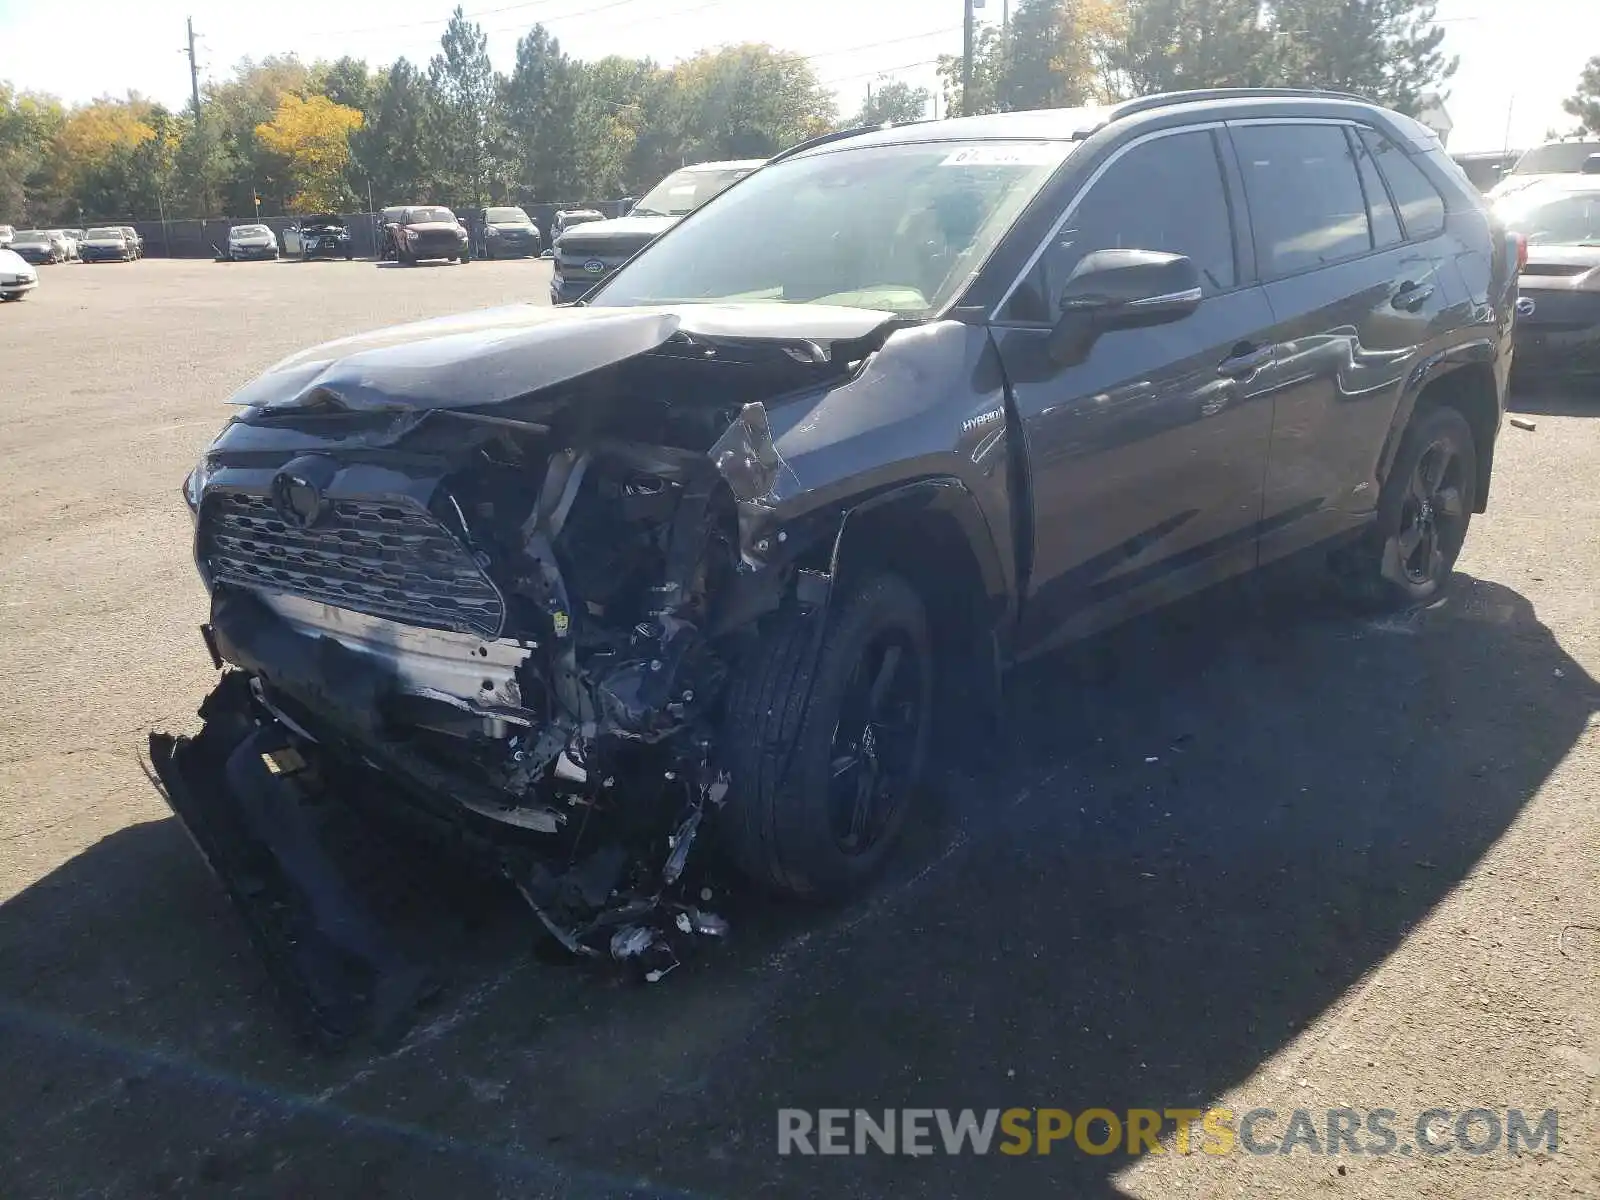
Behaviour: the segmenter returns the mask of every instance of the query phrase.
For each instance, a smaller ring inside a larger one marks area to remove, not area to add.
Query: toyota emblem
[[[1534,314],[1536,310],[1536,303],[1531,297],[1519,297],[1515,305],[1515,310],[1518,316],[1526,317]]]
[[[603,273],[605,269],[604,263],[597,259],[591,259],[583,262],[583,269],[587,274],[596,275]]]
[[[285,522],[303,529],[309,529],[319,521],[327,507],[321,489],[317,484],[301,475],[285,470],[278,473],[272,481],[272,501],[274,509]]]

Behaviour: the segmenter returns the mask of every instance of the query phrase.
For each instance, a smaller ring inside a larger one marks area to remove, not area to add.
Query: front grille
[[[315,527],[306,530],[284,520],[265,496],[226,492],[205,498],[199,530],[199,555],[213,582],[290,594],[414,626],[472,634],[491,639],[500,636],[506,607],[501,593],[465,547],[425,510],[410,505],[349,500],[333,501]]]

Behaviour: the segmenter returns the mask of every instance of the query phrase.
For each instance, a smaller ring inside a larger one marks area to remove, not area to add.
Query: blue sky
[[[380,64],[403,54],[422,63],[433,53],[451,6],[449,0],[279,0],[258,6],[209,0],[141,0],[135,5],[99,0],[0,0],[0,77],[77,101],[134,89],[176,106],[188,95],[187,66],[182,53],[185,17],[194,16],[204,74],[220,77],[242,56],[294,51],[306,59],[352,54]],[[516,39],[536,20],[551,28],[569,52],[586,59],[614,53],[672,62],[704,48],[737,41],[764,41],[808,56],[847,114],[857,106],[869,83],[880,74],[934,87],[933,57],[960,51],[961,0],[522,0],[465,0],[465,7],[489,31],[491,55],[500,69],[509,69]],[[1600,53],[1600,0],[1439,0],[1450,51],[1461,55],[1462,66],[1450,85],[1451,149],[1497,149],[1505,140],[1509,115],[1512,145],[1536,143],[1548,127],[1570,125],[1559,109],[1589,55]],[[1001,0],[988,0],[983,17],[998,20]]]

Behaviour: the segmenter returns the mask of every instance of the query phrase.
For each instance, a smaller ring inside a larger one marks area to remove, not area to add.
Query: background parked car
[[[276,260],[279,254],[278,240],[270,228],[263,224],[245,224],[231,227],[228,234],[227,259],[234,262],[249,260]]]
[[[63,229],[53,229],[48,231],[51,235],[59,240],[65,248],[66,260],[70,261],[80,258],[79,247],[79,238],[74,236],[74,231]]]
[[[309,216],[285,229],[283,237],[285,254],[297,254],[307,260],[317,257],[342,258],[350,261],[353,257],[353,246],[347,222],[337,214],[325,213]]]
[[[443,206],[430,205],[407,208],[395,228],[396,253],[398,261],[412,265],[424,260],[470,261],[470,251],[467,232],[451,209]]]
[[[85,262],[115,261],[132,262],[137,256],[120,227],[96,227],[88,230],[80,247],[80,257]]]
[[[1568,138],[1544,144],[1523,153],[1501,180],[1489,192],[1490,200],[1497,200],[1541,180],[1554,176],[1600,173],[1600,140]]]
[[[1600,173],[1552,176],[1504,198],[1494,209],[1508,228],[1526,238],[1526,261],[1520,271],[1515,332],[1515,365],[1520,375],[1600,374]]]
[[[625,217],[588,223],[580,230],[565,230],[554,239],[555,267],[550,288],[553,304],[578,300],[650,242],[707,201],[764,164],[764,160],[739,160],[696,164],[677,170],[649,191]]]
[[[135,259],[142,259],[144,250],[144,240],[135,228],[130,226],[120,226],[119,228],[133,249]]]
[[[0,246],[0,301],[16,301],[37,286],[37,273],[33,266],[12,250]]]
[[[558,210],[554,215],[552,231],[552,241],[567,229],[579,224],[602,221],[606,219],[605,214],[595,209]]]
[[[410,204],[385,207],[379,215],[379,227],[377,237],[377,257],[382,261],[398,260],[398,245],[397,230]]]
[[[66,241],[46,230],[22,230],[15,234],[10,249],[27,261],[36,264],[52,264],[67,261]]]
[[[491,207],[475,209],[469,212],[467,223],[476,255],[488,259],[518,257],[539,257],[543,248],[543,240],[537,226],[521,207]]]

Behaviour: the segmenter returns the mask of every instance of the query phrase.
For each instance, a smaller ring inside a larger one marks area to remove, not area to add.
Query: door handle
[[[1401,311],[1414,312],[1418,311],[1434,293],[1436,287],[1431,283],[1420,284],[1414,281],[1406,281],[1400,284],[1391,302],[1391,306]]]
[[[1250,343],[1240,343],[1234,347],[1229,357],[1225,359],[1218,365],[1217,370],[1220,375],[1237,380],[1248,380],[1276,358],[1276,345],[1260,347]]]

